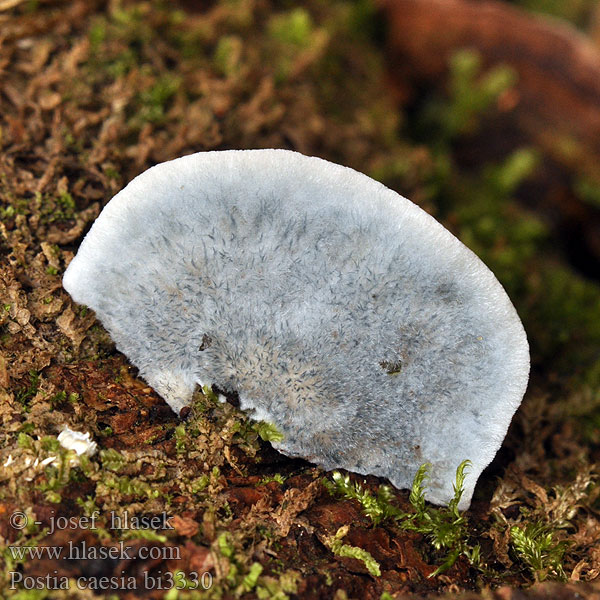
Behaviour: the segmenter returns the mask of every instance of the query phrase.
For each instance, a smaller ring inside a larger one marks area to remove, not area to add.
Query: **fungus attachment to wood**
[[[437,221],[408,200],[355,170],[286,150],[249,150],[198,153],[155,166],[139,176],[109,202],[94,224],[65,273],[63,284],[75,301],[93,308],[117,346],[177,413],[190,403],[196,385],[214,385],[223,391],[239,393],[240,404],[253,418],[273,423],[284,437],[272,445],[288,455],[301,456],[322,466],[387,477],[396,487],[407,488],[421,463],[432,463],[427,499],[442,505],[452,499],[455,468],[466,458],[472,462],[460,508],[468,507],[477,478],[498,450],[527,385],[530,355],[524,329],[505,291],[488,268]]]

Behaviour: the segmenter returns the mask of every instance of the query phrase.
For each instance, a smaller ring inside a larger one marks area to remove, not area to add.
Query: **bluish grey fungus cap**
[[[385,477],[398,488],[410,487],[415,472],[424,461],[432,464],[427,500],[444,505],[452,498],[456,466],[466,458],[472,462],[460,508],[468,508],[476,481],[496,453],[526,389],[530,356],[525,331],[506,293],[491,271],[451,233],[412,202],[352,169],[286,150],[247,150],[198,153],[158,165],[141,174],[111,200],[96,221],[64,275],[63,285],[76,302],[92,307],[120,349],[175,412],[190,403],[196,384],[210,384],[239,393],[241,405],[254,418],[274,423],[285,438],[273,446],[287,455],[303,457],[328,469],[337,468]]]

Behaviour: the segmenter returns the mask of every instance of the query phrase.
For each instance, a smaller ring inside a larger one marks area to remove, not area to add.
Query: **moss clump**
[[[455,494],[446,508],[435,508],[425,504],[425,485],[429,464],[423,464],[414,477],[409,500],[414,512],[405,512],[392,503],[393,496],[389,487],[385,486],[379,487],[375,496],[357,483],[352,484],[349,477],[341,475],[338,471],[333,473],[333,484],[327,480],[322,481],[330,492],[359,502],[364,513],[376,524],[386,519],[392,519],[401,529],[417,532],[426,536],[435,552],[447,552],[442,564],[429,577],[436,576],[450,569],[461,554],[467,557],[473,565],[478,566],[480,558],[480,546],[471,547],[468,543],[468,522],[465,516],[457,510],[464,488],[465,472],[470,463],[467,459],[458,466],[454,488]]]
[[[406,515],[392,504],[393,495],[391,489],[387,486],[380,486],[377,491],[376,495],[365,489],[357,482],[353,483],[348,475],[344,475],[338,471],[332,472],[332,483],[327,479],[322,480],[323,484],[332,495],[337,494],[347,499],[355,500],[360,504],[364,514],[370,518],[372,523],[376,525],[387,519],[398,519],[402,518]]]

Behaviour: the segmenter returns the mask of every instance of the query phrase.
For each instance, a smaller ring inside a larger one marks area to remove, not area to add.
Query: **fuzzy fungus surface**
[[[355,472],[386,477],[398,488],[408,488],[420,464],[432,464],[427,500],[444,505],[452,498],[455,469],[464,458],[473,461],[460,508],[468,507],[477,478],[496,453],[526,389],[529,371],[529,349],[524,329],[506,293],[491,271],[451,233],[412,202],[352,169],[286,150],[248,150],[199,153],[157,165],[140,175],[110,201],[92,227],[66,272],[62,283],[74,300],[93,308],[119,348],[176,412],[190,403],[196,384],[210,384],[239,393],[241,406],[254,418],[274,423],[284,438],[273,446],[289,455],[303,457],[328,469],[342,467]]]

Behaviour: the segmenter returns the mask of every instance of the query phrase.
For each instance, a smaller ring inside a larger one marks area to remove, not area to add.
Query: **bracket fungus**
[[[154,166],[137,177],[105,206],[64,275],[63,285],[75,301],[92,307],[118,346],[175,412],[189,404],[196,385],[214,384],[223,390],[239,392],[240,404],[253,418],[274,423],[284,438],[273,446],[287,455],[301,456],[322,466],[387,477],[396,487],[407,488],[421,463],[432,463],[427,500],[444,505],[453,497],[454,470],[463,459],[471,459],[472,468],[466,480],[461,509],[469,506],[476,480],[498,450],[527,385],[530,355],[524,329],[505,291],[490,270],[450,232],[415,204],[359,172],[324,160],[285,150],[205,151]]]

